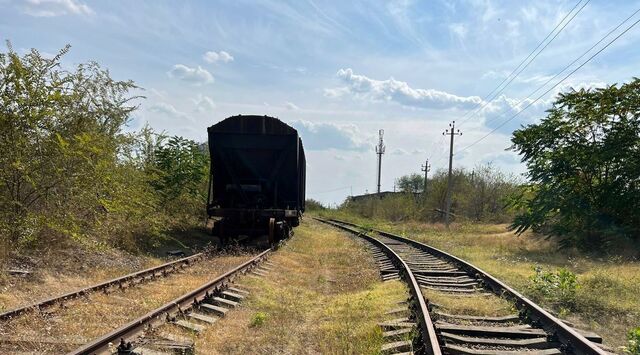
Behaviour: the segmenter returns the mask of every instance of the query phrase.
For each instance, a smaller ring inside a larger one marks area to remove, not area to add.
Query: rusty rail
[[[226,288],[238,274],[247,272],[264,259],[273,249],[267,249],[256,256],[233,269],[219,276],[194,290],[189,292],[127,324],[69,353],[77,355],[110,353],[110,345],[115,346],[122,339],[126,341],[131,341],[151,327],[163,324],[170,315],[182,312],[203,301],[210,293]]]
[[[515,290],[488,273],[472,264],[451,254],[417,241],[387,232],[371,228],[371,230],[379,234],[411,245],[417,248],[425,250],[431,253],[451,261],[468,273],[476,275],[496,294],[504,297],[513,301],[519,310],[524,310],[529,317],[535,322],[539,323],[545,331],[555,336],[560,343],[562,343],[565,350],[571,353],[580,354],[606,354],[608,353],[596,345],[554,316]],[[332,219],[331,221],[358,228],[364,228],[353,223]]]
[[[417,349],[421,353],[432,355],[441,355],[441,351],[439,343],[433,323],[426,302],[416,279],[406,262],[390,248],[380,241],[366,234],[354,229],[345,226],[341,221],[331,220],[330,221],[317,218],[317,220],[331,225],[356,235],[365,239],[376,246],[382,251],[389,256],[392,261],[398,266],[405,282],[408,284],[411,297],[415,304],[416,320],[419,325],[419,331],[422,342],[423,349]]]
[[[7,320],[18,316],[32,310],[41,310],[52,305],[82,296],[97,291],[104,290],[110,287],[118,285],[119,286],[134,279],[144,278],[150,275],[154,276],[159,272],[166,272],[166,270],[175,268],[179,266],[183,267],[203,257],[202,252],[191,256],[172,261],[164,264],[129,274],[91,286],[40,301],[24,306],[9,310],[0,314],[0,320]]]

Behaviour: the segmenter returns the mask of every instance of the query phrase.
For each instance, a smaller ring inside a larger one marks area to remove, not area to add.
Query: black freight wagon
[[[245,235],[252,237],[268,234],[272,243],[289,235],[291,227],[298,226],[305,207],[305,184],[306,162],[302,142],[295,129],[276,118],[266,116],[238,115],[226,119],[208,128],[209,149],[211,158],[210,177],[207,210],[209,217],[218,217],[214,223],[213,233],[225,241],[230,237]]]

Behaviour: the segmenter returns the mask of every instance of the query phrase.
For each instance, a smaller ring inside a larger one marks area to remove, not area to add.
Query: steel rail
[[[488,273],[476,266],[466,261],[444,251],[420,242],[384,231],[372,228],[367,228],[372,231],[395,240],[410,244],[419,249],[425,250],[433,254],[449,260],[458,265],[468,273],[473,274],[480,278],[494,293],[514,301],[518,310],[524,310],[529,318],[533,321],[539,323],[543,329],[556,337],[559,342],[563,344],[563,350],[577,354],[608,354],[602,349],[551,314],[515,290]],[[331,219],[332,221],[345,224],[356,228],[367,229],[356,224],[335,219]]]
[[[57,303],[76,298],[96,291],[103,290],[116,285],[120,285],[131,280],[145,277],[149,275],[154,275],[159,272],[178,266],[183,266],[191,264],[194,261],[203,257],[203,253],[198,253],[191,256],[172,261],[164,264],[139,271],[84,288],[40,301],[24,306],[9,310],[0,314],[0,320],[7,320],[18,316],[32,310],[39,310],[53,305]]]
[[[326,223],[356,235],[363,238],[376,246],[386,254],[393,260],[394,264],[399,265],[399,269],[404,277],[404,281],[409,285],[409,290],[413,300],[415,300],[417,310],[416,315],[416,319],[419,325],[419,330],[423,343],[423,349],[418,349],[429,355],[442,355],[441,350],[434,326],[429,313],[429,309],[416,279],[406,262],[394,251],[382,242],[362,232],[340,224],[340,221],[333,221],[316,218],[316,220]]]
[[[149,328],[155,325],[163,324],[171,314],[180,313],[201,302],[212,293],[226,288],[238,274],[247,272],[264,259],[273,249],[267,249],[251,259],[195,289],[136,319],[125,325],[68,353],[70,355],[102,354],[110,352],[110,346],[116,346],[121,340],[130,341],[135,338]]]

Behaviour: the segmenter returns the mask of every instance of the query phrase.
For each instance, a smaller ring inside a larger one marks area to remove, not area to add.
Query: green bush
[[[638,152],[640,145],[640,78],[633,78],[630,82],[619,85],[615,84],[604,88],[572,90],[559,94],[545,118],[515,131],[512,138],[512,150],[520,154],[527,167],[528,190],[517,198],[522,208],[521,212],[514,220],[512,227],[519,233],[529,229],[551,236],[560,237],[561,246],[576,246],[587,251],[609,251],[611,245],[637,240],[640,230],[640,186],[637,182],[640,175]]]
[[[428,180],[425,186],[423,176],[415,174],[407,175],[397,178],[395,183],[400,191],[396,193],[386,193],[381,196],[373,194],[355,199],[349,199],[339,208],[346,212],[367,218],[375,218],[393,221],[428,221],[435,222],[442,221],[443,215],[435,210],[445,210],[448,173],[444,170],[437,170]],[[518,181],[514,176],[506,175],[490,164],[476,166],[472,171],[462,168],[454,170],[452,175],[453,187],[451,211],[455,214],[457,221],[466,220],[503,223],[510,221],[515,212],[513,208],[507,206],[507,200],[517,189]]]
[[[251,327],[257,327],[261,326],[265,323],[268,318],[268,314],[264,312],[257,312],[252,318],[250,324]]]
[[[569,309],[575,308],[576,302],[576,294],[579,287],[577,276],[572,272],[565,268],[561,268],[556,271],[546,271],[538,266],[534,267],[535,274],[530,278],[529,289],[537,298],[541,298],[562,308]]]
[[[628,341],[628,345],[624,347],[624,351],[626,354],[639,355],[640,355],[640,327],[637,327],[637,328],[630,330],[627,336]]]
[[[65,47],[53,58],[43,57],[35,48],[20,57],[8,43],[8,53],[0,53],[0,182],[0,255],[4,261],[13,252],[82,242],[86,245],[106,245],[137,251],[143,246],[152,246],[162,240],[168,230],[192,226],[202,221],[207,190],[208,156],[197,143],[180,137],[166,137],[145,126],[140,132],[126,132],[126,127],[142,98],[130,93],[138,88],[132,81],[118,81],[111,78],[109,72],[93,62],[78,65],[74,68],[62,69],[60,61],[71,47]],[[88,239],[95,243],[84,243]]]

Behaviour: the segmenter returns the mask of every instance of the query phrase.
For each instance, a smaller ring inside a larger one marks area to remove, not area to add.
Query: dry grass
[[[383,312],[394,307],[392,303],[406,298],[406,291],[400,282],[381,283],[374,262],[364,245],[351,239],[342,233],[308,219],[296,231],[296,235],[272,257],[275,267],[266,278],[246,277],[238,282],[252,292],[240,308],[228,314],[224,320],[211,327],[195,340],[198,353],[213,354],[369,354],[378,352],[382,343],[381,333],[377,323],[385,319]]]
[[[6,268],[26,269],[33,272],[28,276],[10,276],[5,269],[0,270],[0,312],[72,291],[139,270],[160,264],[167,261],[157,258],[131,255],[111,249],[91,250],[79,248],[72,251],[53,250],[45,251],[37,257],[33,256],[21,256],[16,260],[6,261]]]
[[[491,295],[482,295],[478,294],[468,295],[454,295],[440,292],[433,290],[423,290],[424,297],[438,306],[438,310],[449,314],[457,314],[477,316],[504,316],[518,313],[512,303],[504,299]]]
[[[453,224],[451,230],[447,231],[444,225],[413,222],[392,223],[384,221],[373,221],[346,215],[336,215],[336,217],[350,220],[360,224],[372,226],[412,238],[453,254],[472,263],[505,282],[512,287],[530,297],[536,296],[529,290],[530,280],[535,266],[540,266],[548,270],[555,270],[562,267],[568,268],[577,275],[579,284],[573,309],[554,309],[554,304],[549,300],[535,298],[536,302],[555,312],[560,312],[563,317],[584,329],[588,329],[600,334],[608,345],[615,347],[626,345],[626,333],[632,328],[640,326],[640,262],[616,257],[593,257],[579,253],[575,250],[558,250],[555,243],[530,233],[518,237],[507,230],[505,224]]]
[[[20,338],[37,340],[54,339],[63,343],[81,343],[104,334],[168,302],[232,268],[248,259],[247,255],[240,256],[220,256],[200,262],[191,267],[162,279],[105,295],[100,293],[94,294],[87,299],[76,300],[71,307],[58,310],[47,316],[32,314],[2,325],[0,329],[0,337],[4,338],[18,334]],[[63,344],[47,344],[27,341],[12,347],[10,351],[34,351],[41,354],[66,352],[73,349]]]

